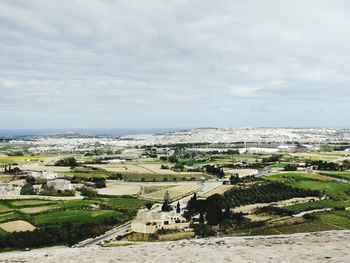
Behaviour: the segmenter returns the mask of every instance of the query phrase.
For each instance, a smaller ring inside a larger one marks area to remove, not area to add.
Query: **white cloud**
[[[259,88],[255,88],[239,86],[235,86],[230,88],[230,93],[232,96],[243,97],[252,97],[256,96],[260,89]]]

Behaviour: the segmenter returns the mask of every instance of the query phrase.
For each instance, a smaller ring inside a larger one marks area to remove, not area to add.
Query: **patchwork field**
[[[30,219],[36,226],[57,226],[68,222],[74,225],[77,225],[85,223],[96,223],[101,222],[108,218],[118,218],[128,216],[128,213],[137,210],[145,205],[146,201],[135,198],[127,197],[118,197],[114,198],[94,198],[79,200],[63,201],[31,200],[10,200],[0,201],[2,210],[0,212],[0,223],[11,223],[15,221]],[[88,207],[93,204],[100,205],[104,209],[90,210]]]

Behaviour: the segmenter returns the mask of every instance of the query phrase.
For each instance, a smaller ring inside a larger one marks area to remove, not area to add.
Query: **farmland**
[[[61,225],[64,223],[70,223],[74,225],[79,225],[83,223],[98,223],[108,218],[115,217],[119,217],[122,213],[117,211],[109,210],[88,211],[79,209],[75,210],[61,211],[41,214],[33,216],[33,219],[36,225],[40,226],[57,225]]]
[[[108,218],[120,218],[124,213],[128,213],[137,210],[145,204],[145,201],[129,197],[121,197],[117,198],[101,198],[66,201],[60,201],[28,200],[1,201],[3,209],[1,211],[0,218],[0,222],[5,222],[16,219],[26,219],[32,221],[36,226],[45,225],[59,225],[63,223],[68,222],[76,225],[88,222],[100,222]],[[92,204],[96,204],[108,207],[110,210],[100,209],[93,211],[89,210],[88,207]]]
[[[338,228],[345,229],[350,229],[350,211],[344,210],[335,210],[333,211],[317,213],[316,212],[316,217],[317,217],[321,220],[329,224],[331,224],[337,226]]]
[[[350,190],[350,185],[345,183],[339,182],[331,178],[328,180],[323,177],[318,177],[312,174],[296,173],[283,173],[279,174],[275,174],[264,178],[269,181],[274,181],[283,182],[290,185],[301,188],[315,190],[323,191],[329,195],[336,195],[345,197],[349,196],[345,193]]]
[[[189,195],[190,194],[200,190],[201,186],[197,184],[188,184],[184,185],[180,185],[167,188],[163,188],[159,190],[153,191],[152,192],[141,195],[140,194],[140,198],[141,198],[154,201],[159,201],[163,200],[165,193],[168,192],[170,197],[170,200],[172,200]]]
[[[122,145],[116,146],[113,138],[107,138],[100,142],[96,137],[91,141],[79,138],[73,141],[69,151],[51,151],[30,155],[26,152],[28,147],[23,150],[24,156],[1,156],[0,164],[3,169],[1,178],[4,200],[0,201],[0,223],[10,224],[14,228],[26,225],[36,229],[30,233],[12,233],[0,230],[0,241],[22,248],[30,243],[35,236],[37,246],[44,244],[73,244],[85,238],[97,236],[133,218],[138,210],[147,206],[153,212],[164,208],[163,212],[175,212],[174,207],[165,206],[168,201],[172,203],[184,197],[190,197],[180,200],[182,214],[188,223],[201,224],[185,231],[195,231],[197,236],[217,234],[222,235],[229,235],[285,234],[347,228],[348,213],[339,211],[350,206],[350,184],[345,183],[350,174],[346,154],[330,150],[329,152],[312,150],[299,144],[295,146],[298,151],[279,151],[277,143],[265,143],[262,149],[259,143],[248,143],[248,149],[246,143],[223,143],[156,145],[128,145],[129,140],[123,141]],[[187,235],[170,231],[159,235],[162,239]],[[320,212],[311,210],[326,208],[330,210]],[[54,185],[61,186],[63,190],[53,189]],[[55,148],[58,142],[49,140]],[[24,240],[22,244],[18,244],[13,240]],[[9,188],[14,194],[5,195]],[[4,166],[11,163],[11,170]],[[13,150],[6,150],[7,153],[13,154]],[[113,145],[104,145],[112,141]]]

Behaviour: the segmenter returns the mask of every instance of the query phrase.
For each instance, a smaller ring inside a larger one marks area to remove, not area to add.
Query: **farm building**
[[[150,234],[154,233],[159,229],[183,230],[189,226],[189,224],[184,217],[180,214],[173,211],[169,212],[159,212],[153,211],[143,210],[138,212],[136,218],[132,221],[131,226],[133,232],[142,233],[146,233]]]

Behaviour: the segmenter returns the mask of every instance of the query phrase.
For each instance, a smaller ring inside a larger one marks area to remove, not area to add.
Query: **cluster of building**
[[[293,142],[297,141],[303,144],[312,144],[331,143],[350,142],[350,129],[306,129],[284,128],[204,128],[202,129],[196,129],[158,134],[149,134],[129,135],[118,137],[89,137],[85,136],[79,137],[41,137],[35,138],[29,141],[23,141],[23,143],[30,144],[29,151],[34,154],[51,151],[64,152],[88,152],[96,149],[103,148],[124,149],[129,146],[156,145],[195,143],[228,143],[243,142],[252,143],[261,142],[259,143],[271,142],[283,144],[283,142]],[[8,143],[18,143],[18,140],[13,140]],[[134,154],[125,154],[130,156]]]
[[[131,227],[133,232],[140,233],[144,233],[151,234],[155,233],[159,230],[179,230],[177,231],[183,230],[189,227],[189,223],[181,214],[174,211],[166,212],[149,210],[145,209],[138,212],[136,217],[131,223]]]

